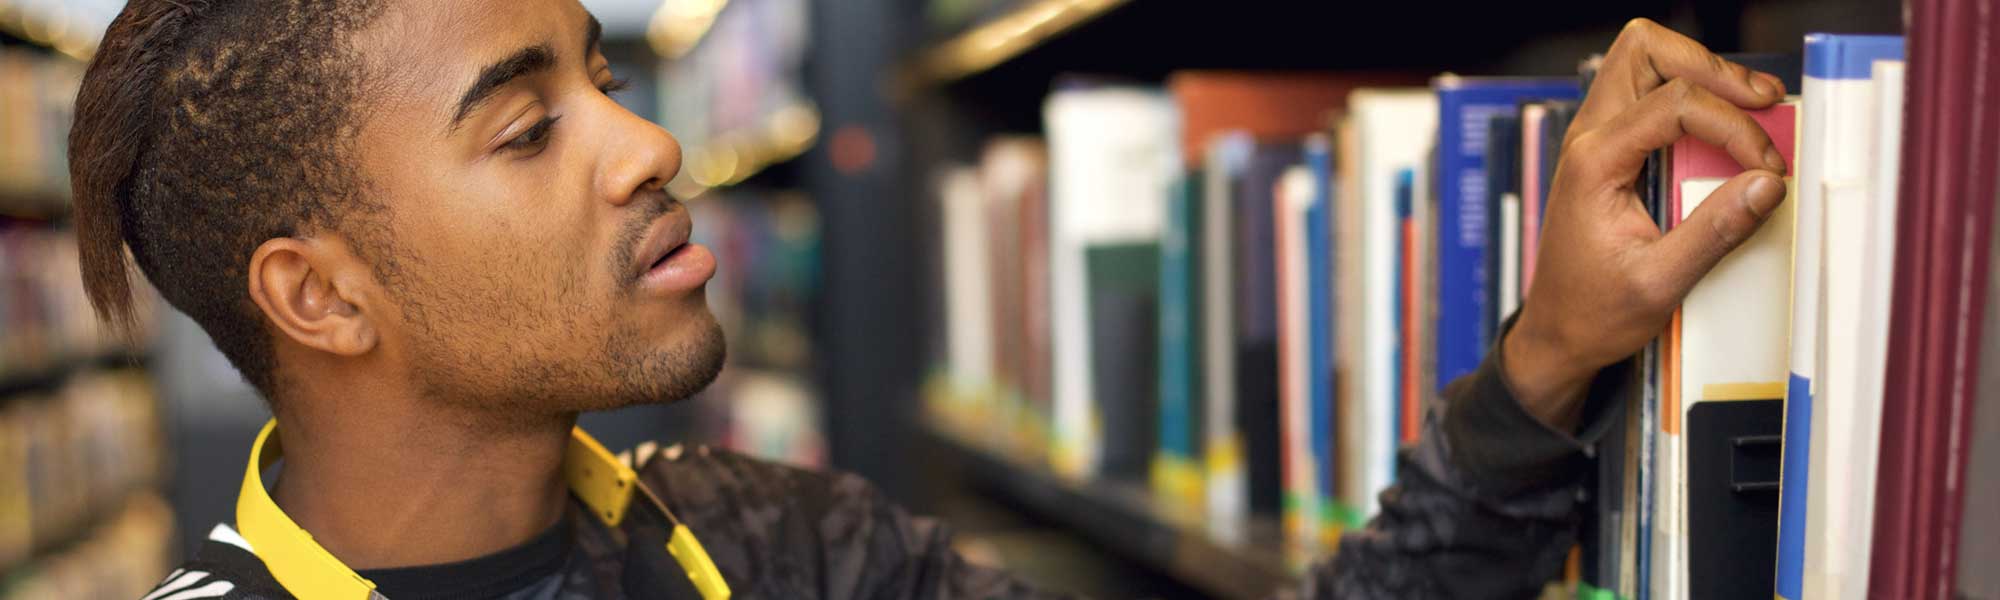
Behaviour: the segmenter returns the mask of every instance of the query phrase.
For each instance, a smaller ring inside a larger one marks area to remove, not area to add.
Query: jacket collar
[[[263,427],[253,446],[237,505],[237,529],[276,579],[287,590],[303,600],[335,599],[350,600],[385,600],[372,583],[331,555],[276,505],[263,484],[262,473],[283,456],[274,418]],[[624,521],[636,492],[646,500],[639,505],[640,510],[655,511],[673,528],[666,547],[706,600],[726,600],[731,593],[716,567],[695,536],[642,484],[633,468],[618,459],[580,428],[575,428],[564,458],[563,471],[570,490],[606,526],[615,529]]]

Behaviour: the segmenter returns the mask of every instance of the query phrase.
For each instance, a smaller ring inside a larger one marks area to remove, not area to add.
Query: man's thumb
[[[1653,259],[1671,274],[1671,285],[1684,294],[1733,250],[1751,238],[1771,215],[1776,212],[1786,196],[1786,185],[1779,175],[1766,170],[1752,169],[1733,177],[1713,192],[1685,219],[1657,243],[1658,252]]]

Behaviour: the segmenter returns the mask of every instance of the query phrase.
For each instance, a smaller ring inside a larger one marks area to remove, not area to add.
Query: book
[[[1398,306],[1395,314],[1399,330],[1397,349],[1398,396],[1394,411],[1392,435],[1399,446],[1414,444],[1420,436],[1421,428],[1424,372],[1429,338],[1424,335],[1429,317],[1429,300],[1435,297],[1427,293],[1428,265],[1424,233],[1428,232],[1432,205],[1427,202],[1419,188],[1421,180],[1417,167],[1398,170],[1395,200],[1400,233],[1397,276]]]
[[[1885,395],[1885,373],[1892,309],[1890,284],[1895,278],[1897,222],[1902,208],[1898,194],[1904,111],[1905,66],[1902,61],[1875,61],[1871,79],[1875,92],[1872,136],[1867,145],[1870,150],[1868,188],[1860,279],[1868,283],[1861,289],[1859,314],[1855,328],[1856,364],[1851,368],[1855,414],[1874,417],[1857,419],[1851,432],[1855,458],[1850,469],[1858,495],[1853,499],[1852,526],[1847,543],[1854,547],[1842,549],[1840,562],[1846,586],[1867,592],[1873,549],[1873,522]],[[1831,368],[1828,373],[1841,373]]]
[[[1715,266],[1687,295],[1667,336],[1665,436],[1666,459],[1660,470],[1664,518],[1658,534],[1668,550],[1666,597],[1718,597],[1737,590],[1769,588],[1775,551],[1747,552],[1743,549],[1773,543],[1776,533],[1777,443],[1785,387],[1790,318],[1789,294],[1778,282],[1790,281],[1795,178],[1787,176],[1788,197],[1753,236]],[[1693,138],[1683,138],[1669,149],[1668,179],[1674,183],[1665,198],[1671,227],[1688,217],[1726,180],[1744,170],[1725,151]],[[1750,114],[1767,132],[1789,166],[1796,163],[1797,106],[1787,103]]]
[[[1051,325],[1048,262],[1048,161],[1046,144],[1037,138],[1001,137],[990,140],[982,151],[978,174],[988,216],[994,313],[993,329],[997,339],[995,375],[1001,427],[994,428],[999,439],[989,440],[1015,452],[1022,459],[1039,463],[1047,461],[1048,427],[1050,416],[1050,353]]]
[[[990,384],[996,359],[993,353],[996,346],[992,262],[987,254],[990,246],[987,209],[976,169],[967,165],[948,168],[939,183],[939,212],[942,229],[944,294],[948,366],[953,385],[967,393],[975,393],[968,389]]]
[[[1473,78],[1445,75],[1435,81],[1439,104],[1437,172],[1432,175],[1438,200],[1434,245],[1437,265],[1436,326],[1433,344],[1436,364],[1434,380],[1425,383],[1424,393],[1438,393],[1452,380],[1475,370],[1492,341],[1498,322],[1491,320],[1485,281],[1498,275],[1485,272],[1485,257],[1494,244],[1486,237],[1488,214],[1484,202],[1486,182],[1486,122],[1497,115],[1514,113],[1522,100],[1577,98],[1581,93],[1575,78],[1547,79]]]
[[[1302,72],[1182,71],[1169,76],[1168,87],[1181,112],[1180,135],[1183,156],[1190,172],[1197,171],[1206,158],[1208,146],[1220,136],[1241,136],[1251,141],[1294,142],[1320,129],[1343,110],[1349,93],[1358,86],[1399,81],[1421,81],[1415,77],[1390,73],[1355,74]],[[1201,455],[1204,435],[1196,434],[1193,452]],[[1185,385],[1206,387],[1205,381]],[[1199,353],[1194,362],[1201,363]]]
[[[1334,329],[1343,333],[1333,340],[1335,382],[1333,443],[1336,462],[1330,467],[1329,482],[1332,490],[1327,498],[1328,509],[1334,514],[1328,520],[1344,528],[1357,528],[1363,525],[1362,505],[1352,501],[1363,496],[1350,490],[1358,480],[1360,441],[1356,432],[1366,399],[1362,384],[1370,366],[1363,342],[1370,326],[1363,308],[1363,300],[1372,284],[1363,257],[1364,243],[1380,236],[1365,236],[1361,142],[1359,121],[1352,112],[1339,117],[1334,121],[1337,192],[1332,195],[1335,228],[1333,234],[1334,269],[1344,283],[1337,287],[1334,305]]]
[[[2000,319],[1989,318],[2000,311],[2000,277],[1989,272],[1985,300],[1986,318],[1980,340],[1982,360],[1977,391],[1978,405],[1972,412],[1971,447],[1966,470],[1964,504],[1973,507],[1988,507],[2000,505],[2000,467],[2000,403],[1993,400],[2000,397],[2000,360]],[[1959,562],[1966,565],[2000,565],[2000,511],[1974,509],[1965,513],[1959,537]],[[1953,586],[1953,598],[1988,599],[2000,598],[2000,571],[1987,568],[1960,568]],[[1884,66],[1893,65],[1891,69],[1900,72],[1901,62],[1877,62],[1875,73],[1878,82],[1885,77]],[[1987,251],[1989,255],[2000,253],[2000,236],[1993,236]]]
[[[1486,171],[1486,194],[1487,213],[1495,216],[1488,221],[1487,239],[1493,240],[1494,251],[1486,254],[1486,272],[1492,274],[1486,282],[1486,294],[1495,301],[1488,304],[1482,320],[1500,324],[1519,304],[1518,282],[1523,206],[1520,183],[1522,138],[1526,119],[1503,113],[1490,119],[1486,136],[1486,151],[1489,167]]]
[[[1206,497],[1204,509],[1211,533],[1223,539],[1241,539],[1245,534],[1244,521],[1248,513],[1248,476],[1244,462],[1244,432],[1238,428],[1236,340],[1238,332],[1234,278],[1237,247],[1235,192],[1256,143],[1247,133],[1217,135],[1205,149],[1202,207],[1201,270],[1204,274],[1201,291],[1205,443],[1204,476]]]
[[[1859,320],[1858,300],[1865,286],[1856,268],[1864,258],[1859,252],[1865,232],[1873,90],[1869,79],[1875,60],[1901,58],[1901,37],[1814,34],[1806,36],[1804,96],[1800,105],[1800,154],[1793,248],[1789,379],[1785,402],[1784,461],[1775,595],[1792,600],[1801,598],[1858,597],[1866,588],[1843,590],[1844,574],[1832,563],[1838,549],[1855,548],[1844,539],[1856,524],[1849,520],[1850,498],[1869,489],[1855,487],[1849,474],[1857,442],[1847,436],[1857,419],[1876,417],[1857,414],[1851,386],[1832,386],[1822,376],[1851,374],[1857,368],[1852,325]]]
[[[1126,242],[1093,244],[1085,249],[1089,304],[1091,398],[1103,423],[1118,425],[1103,427],[1099,457],[1099,478],[1129,481],[1145,481],[1157,444],[1155,428],[1135,425],[1159,422],[1156,387],[1158,275],[1160,250],[1158,241],[1140,239]]]
[[[1313,453],[1312,426],[1313,371],[1311,350],[1314,327],[1310,319],[1310,304],[1307,229],[1317,184],[1312,170],[1302,164],[1284,170],[1273,193],[1273,231],[1271,236],[1276,260],[1279,406],[1282,481],[1281,522],[1287,538],[1303,547],[1313,547],[1319,538],[1317,494],[1319,469]]]
[[[1188,515],[1199,514],[1204,498],[1201,463],[1203,446],[1202,391],[1203,359],[1202,271],[1199,264],[1203,255],[1201,195],[1204,177],[1200,169],[1184,170],[1173,191],[1169,192],[1161,244],[1159,284],[1159,446],[1151,476],[1154,492],[1173,511]]]
[[[1576,101],[1534,101],[1523,106],[1520,115],[1522,123],[1519,184],[1522,198],[1522,221],[1520,227],[1520,267],[1518,284],[1521,295],[1525,297],[1531,288],[1539,249],[1540,232],[1546,210],[1547,196],[1568,124],[1574,114]]]
[[[1179,130],[1182,153],[1190,164],[1198,163],[1209,141],[1222,134],[1242,133],[1261,141],[1297,141],[1320,130],[1347,106],[1348,95],[1358,88],[1373,86],[1422,84],[1423,77],[1390,72],[1361,73],[1219,71],[1195,70],[1173,72],[1166,84],[1182,114]]]
[[[1341,153],[1350,193],[1339,196],[1342,230],[1355,232],[1335,242],[1345,249],[1349,287],[1355,290],[1353,302],[1338,302],[1338,322],[1344,325],[1338,355],[1351,394],[1342,398],[1337,416],[1339,499],[1352,518],[1346,524],[1356,526],[1379,510],[1375,494],[1393,482],[1400,423],[1397,418],[1400,402],[1397,351],[1399,332],[1397,327],[1400,230],[1396,203],[1399,172],[1421,167],[1437,122],[1436,96],[1421,88],[1358,89],[1350,98],[1349,117],[1342,129],[1343,145],[1353,150]]]
[[[1282,512],[1283,421],[1280,410],[1278,313],[1280,293],[1278,282],[1279,264],[1272,239],[1279,222],[1274,203],[1284,173],[1302,161],[1302,147],[1296,142],[1259,142],[1254,145],[1232,198],[1235,213],[1236,239],[1234,279],[1236,329],[1236,424],[1242,435],[1250,514],[1275,516]]]
[[[1088,259],[1092,247],[1158,243],[1164,206],[1156,200],[1166,196],[1179,169],[1177,111],[1167,96],[1157,90],[1118,86],[1067,86],[1051,95],[1044,108],[1049,140],[1049,270],[1052,325],[1052,426],[1051,463],[1058,474],[1075,479],[1092,479],[1103,465],[1104,407],[1091,396],[1096,381],[1090,313],[1093,291],[1089,278]]]
[[[1542,100],[1542,102],[1527,102],[1520,107],[1520,160],[1516,160],[1516,182],[1520,182],[1520,223],[1516,228],[1516,239],[1513,246],[1520,255],[1520,271],[1513,275],[1518,296],[1528,296],[1528,284],[1534,281],[1534,258],[1538,244],[1542,244],[1542,207],[1545,182],[1542,178],[1542,161],[1547,160],[1552,167],[1557,158],[1553,151],[1544,155],[1542,140],[1548,133],[1548,107],[1555,100]],[[1513,311],[1502,312],[1502,318]]]
[[[1309,378],[1309,443],[1315,488],[1309,496],[1313,505],[1305,509],[1312,513],[1317,532],[1316,548],[1333,548],[1345,527],[1340,514],[1333,507],[1337,459],[1335,433],[1338,421],[1334,403],[1336,391],[1335,341],[1338,337],[1335,290],[1340,287],[1334,248],[1334,191],[1338,185],[1333,171],[1332,140],[1323,133],[1306,137],[1303,162],[1310,173],[1313,193],[1305,217],[1309,343],[1308,374]]]
[[[1907,88],[1889,346],[1883,415],[1869,597],[1945,597],[1963,564],[1958,559],[1969,445],[1964,443],[1974,422],[1981,349],[1975,337],[1982,328],[1991,254],[1982,250],[1990,247],[1997,186],[1995,157],[2000,154],[2000,64],[1985,42],[2000,34],[2000,14],[1964,0],[1927,0],[1909,5]]]
[[[1425,389],[1436,376],[1438,363],[1435,345],[1439,314],[1439,263],[1436,240],[1438,233],[1437,221],[1440,208],[1434,183],[1439,163],[1437,141],[1432,139],[1424,153],[1426,160],[1407,174],[1408,219],[1405,228],[1405,278],[1404,317],[1402,409],[1399,413],[1402,431],[1401,444],[1414,446],[1421,434],[1426,402],[1439,396]]]

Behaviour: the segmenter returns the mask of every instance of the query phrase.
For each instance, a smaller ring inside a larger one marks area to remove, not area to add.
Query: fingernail
[[[1767,94],[1777,99],[1781,99],[1785,91],[1785,86],[1782,80],[1776,76],[1766,73],[1758,73],[1758,78],[1764,82],[1764,86],[1768,89]]]
[[[1784,198],[1785,186],[1778,176],[1767,173],[1757,173],[1744,188],[1741,199],[1745,206],[1761,218],[1767,217]]]
[[[1749,83],[1753,91],[1761,98],[1770,98],[1774,96],[1776,91],[1769,80],[1768,81],[1762,73],[1752,73]]]
[[[1771,146],[1766,148],[1763,155],[1764,165],[1767,169],[1780,174],[1784,174],[1788,171],[1786,163],[1783,156],[1775,146]]]

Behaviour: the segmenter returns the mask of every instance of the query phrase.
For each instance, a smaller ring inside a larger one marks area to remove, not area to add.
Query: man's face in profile
[[[575,0],[393,0],[381,18],[351,40],[366,69],[357,96],[361,126],[354,151],[371,195],[389,209],[380,271],[395,314],[381,316],[383,360],[406,366],[411,377],[436,399],[468,408],[503,410],[525,416],[680,399],[712,382],[725,354],[721,331],[706,305],[703,288],[716,269],[707,249],[686,243],[692,226],[687,210],[662,190],[680,167],[680,146],[667,132],[620,107],[607,94],[617,83],[597,45],[597,23]]]

